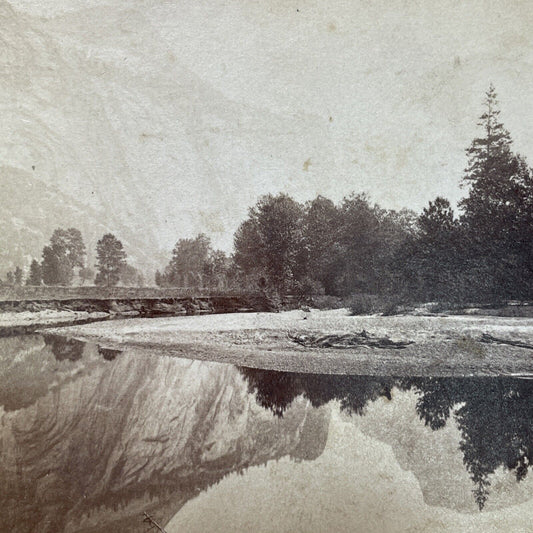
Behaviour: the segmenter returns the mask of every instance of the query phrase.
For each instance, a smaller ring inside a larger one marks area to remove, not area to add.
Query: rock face
[[[143,531],[142,511],[150,512],[161,523],[166,523],[186,501],[230,473],[288,455],[296,459],[313,459],[321,453],[326,441],[330,413],[326,408],[315,410],[301,397],[281,419],[259,406],[236,367],[150,355],[121,353],[110,361],[93,346],[86,345],[82,357],[55,359],[56,376],[48,371],[48,384],[39,383],[41,390],[30,405],[12,405],[10,411],[2,411],[0,419],[0,478],[5,481],[0,491],[2,510],[0,525],[2,531],[53,533],[61,532]],[[35,359],[37,340],[33,339],[31,350],[19,350],[15,357]],[[43,348],[47,368],[51,367],[50,345]],[[18,350],[12,341],[8,348]]]

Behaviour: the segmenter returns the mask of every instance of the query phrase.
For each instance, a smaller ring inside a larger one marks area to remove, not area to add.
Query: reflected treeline
[[[279,417],[289,408],[293,400],[301,395],[309,399],[313,407],[319,407],[333,400],[339,400],[343,409],[351,413],[362,414],[364,408],[367,403],[382,396],[391,399],[391,389],[399,381],[395,378],[311,374],[301,373],[290,373],[241,367],[238,370],[243,374],[248,382],[250,392],[254,393],[259,404],[263,407],[270,410]]]
[[[416,407],[419,417],[434,431],[445,426],[449,418],[453,417],[461,433],[460,448],[465,466],[475,486],[473,493],[479,509],[483,509],[489,494],[490,477],[500,466],[513,471],[518,482],[524,478],[533,459],[533,381],[513,378],[401,378],[287,373],[247,368],[240,368],[259,404],[281,417],[296,397],[303,395],[316,407],[333,400],[339,401],[343,411],[362,415],[366,405],[380,397],[391,399],[391,391],[393,387],[403,390],[413,389],[419,396]]]
[[[70,339],[58,335],[46,334],[44,337],[45,344],[50,347],[57,361],[71,360],[69,361],[76,361],[82,358],[85,343],[75,339]]]
[[[79,340],[52,334],[46,334],[44,337],[45,344],[49,346],[56,360],[63,361],[68,360],[73,362],[80,360],[83,356],[87,343]],[[98,352],[105,360],[110,361],[114,360],[123,350],[114,349],[97,346]]]

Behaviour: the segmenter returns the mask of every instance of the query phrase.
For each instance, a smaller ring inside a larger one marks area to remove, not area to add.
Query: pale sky
[[[458,187],[466,161],[464,151],[476,133],[484,92],[493,81],[499,96],[503,120],[515,141],[515,148],[533,161],[533,110],[529,104],[533,91],[533,3],[526,1],[504,2],[489,1],[291,0],[98,1],[10,0],[13,7],[31,18],[31,25],[53,39],[46,61],[53,63],[58,50],[57,71],[75,79],[77,67],[83,71],[82,89],[64,88],[77,96],[86,87],[88,103],[82,109],[94,109],[83,120],[87,131],[70,133],[69,118],[38,117],[73,146],[63,153],[54,147],[55,167],[42,172],[75,191],[80,161],[97,166],[104,178],[78,178],[96,188],[118,186],[135,214],[139,198],[146,202],[147,216],[156,221],[160,247],[169,248],[179,237],[205,230],[219,247],[230,249],[233,231],[260,194],[284,191],[303,201],[320,194],[339,200],[352,191],[370,193],[371,199],[385,207],[420,209],[439,194],[455,202],[465,193]],[[100,148],[90,159],[80,147],[97,135],[104,118],[107,133]],[[21,148],[16,154],[2,149],[0,156],[11,164],[26,167],[31,157]],[[73,103],[72,115],[81,122],[78,103]],[[114,166],[120,154],[120,168]]]

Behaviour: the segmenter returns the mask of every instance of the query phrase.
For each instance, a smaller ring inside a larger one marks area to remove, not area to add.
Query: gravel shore
[[[493,376],[500,375],[533,377],[533,342],[533,319],[471,316],[350,316],[347,310],[314,311],[293,311],[278,313],[255,313],[121,320],[46,330],[48,332],[99,344],[109,348],[132,351],[139,350],[170,356],[213,361],[251,367],[292,372],[343,374],[413,376]],[[373,337],[412,343],[400,349],[363,346],[337,347],[306,347],[294,342],[294,335],[357,334],[363,331]],[[512,346],[509,342],[520,342],[524,346]]]

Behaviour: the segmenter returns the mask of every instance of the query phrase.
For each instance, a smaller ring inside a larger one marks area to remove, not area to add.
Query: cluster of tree
[[[241,279],[265,283],[282,291],[324,292],[336,295],[359,293],[393,295],[404,300],[495,300],[505,298],[531,298],[533,293],[533,172],[523,157],[512,152],[510,135],[500,122],[495,90],[492,86],[486,94],[485,110],[480,120],[484,135],[474,140],[467,151],[469,163],[462,180],[469,193],[459,204],[462,214],[456,218],[448,200],[438,197],[418,216],[409,211],[388,211],[370,203],[364,195],[350,196],[337,205],[325,198],[319,197],[303,206],[285,194],[261,198],[238,229],[234,239],[236,275]]]
[[[474,139],[467,151],[468,165],[462,178],[468,194],[459,204],[461,215],[456,217],[448,199],[438,197],[418,216],[410,210],[387,210],[372,204],[365,195],[350,195],[338,204],[320,196],[303,205],[285,194],[263,196],[250,210],[234,236],[234,254],[230,257],[212,247],[209,238],[202,234],[190,239],[181,239],[176,243],[170,261],[163,271],[156,273],[156,285],[164,286],[226,288],[233,286],[244,288],[268,288],[277,293],[323,293],[340,296],[352,294],[386,295],[397,301],[471,300],[484,301],[513,298],[532,298],[533,291],[533,172],[523,157],[513,152],[511,137],[500,121],[495,90],[492,85],[486,95],[484,112],[479,119],[484,135]],[[83,283],[93,278],[95,272],[85,266],[86,251],[80,232],[74,228],[56,230],[43,250],[42,262],[32,261],[27,284],[70,285],[76,271]],[[133,267],[127,265],[122,244],[111,233],[98,240],[96,284],[139,284],[143,281]],[[7,284],[22,284],[22,271],[18,269],[7,274]]]
[[[155,281],[158,286],[193,287],[207,287],[220,289],[227,288],[231,280],[231,262],[224,252],[213,249],[209,238],[203,234],[191,239],[187,238],[179,240],[174,247],[171,260],[162,273],[157,271],[155,275]]]
[[[58,228],[53,233],[48,244],[43,249],[41,261],[33,259],[30,265],[28,274],[25,280],[22,269],[18,267],[12,272],[8,272],[3,284],[11,286],[20,285],[38,286],[43,284],[51,286],[70,286],[77,275],[82,284],[92,280],[96,285],[113,286],[120,282],[125,285],[140,286],[144,284],[143,274],[126,262],[126,253],[121,242],[111,233],[106,234],[96,244],[96,272],[90,267],[86,265],[86,248],[80,231],[75,228],[64,229]]]
[[[495,90],[492,85],[486,95],[484,112],[478,124],[483,128],[483,136],[474,139],[467,151],[468,163],[462,182],[468,189],[468,194],[459,204],[462,214],[456,219],[447,199],[438,198],[425,209],[418,220],[418,232],[406,245],[399,257],[399,263],[404,265],[402,272],[406,285],[415,296],[431,299],[475,299],[492,301],[503,298],[531,298],[533,292],[533,172],[522,156],[513,152],[511,137],[500,121]]]
[[[320,196],[304,205],[283,194],[275,196],[269,195],[262,198],[249,212],[249,216],[237,230],[234,241],[235,252],[234,260],[238,276],[246,283],[268,284],[281,292],[325,293],[339,295],[357,292],[376,293],[388,290],[393,280],[393,274],[390,270],[391,260],[414,229],[415,214],[406,210],[399,212],[385,210],[376,205],[371,205],[365,195],[352,195],[336,205],[330,200]]]

